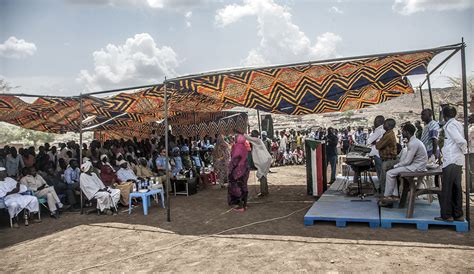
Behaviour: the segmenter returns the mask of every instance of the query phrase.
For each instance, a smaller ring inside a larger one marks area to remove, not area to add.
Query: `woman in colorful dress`
[[[235,206],[234,210],[241,212],[245,212],[246,208],[248,192],[247,182],[249,177],[249,169],[247,159],[247,154],[248,152],[245,144],[246,140],[245,136],[239,133],[236,138],[236,143],[233,145],[231,153],[231,159],[229,165],[229,174],[228,181],[229,179],[228,196],[228,204],[231,206]]]

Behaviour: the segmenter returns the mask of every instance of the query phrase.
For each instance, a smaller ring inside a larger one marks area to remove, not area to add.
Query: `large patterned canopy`
[[[167,81],[168,103],[171,123],[186,125],[195,122],[195,117],[204,117],[197,123],[215,120],[211,116],[199,113],[217,113],[238,106],[257,109],[273,113],[296,115],[342,111],[358,109],[381,103],[404,94],[413,93],[413,89],[405,76],[427,73],[427,67],[433,56],[447,49],[439,48],[412,53],[387,55],[380,57],[358,59],[340,62],[312,63],[264,68],[243,69],[177,78]],[[156,121],[163,119],[164,109],[164,84],[159,84],[150,88],[143,89],[133,93],[121,93],[112,97],[102,98],[91,96],[82,96],[83,118],[94,116],[91,125],[101,124],[94,131],[105,131],[143,136],[158,128]],[[80,116],[80,97],[60,98],[42,97],[30,104],[17,97],[0,95],[0,121],[31,129],[56,133],[71,131],[79,132]]]

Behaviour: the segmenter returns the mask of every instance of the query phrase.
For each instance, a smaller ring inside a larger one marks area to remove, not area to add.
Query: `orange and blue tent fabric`
[[[278,114],[299,115],[354,110],[385,102],[393,98],[414,92],[406,76],[427,73],[427,66],[434,56],[445,49],[437,49],[412,53],[387,55],[379,57],[321,63],[312,63],[262,68],[251,68],[175,78],[167,81],[168,107],[170,118],[185,123],[191,123],[190,113],[216,113],[238,107],[245,107]],[[102,98],[91,96],[82,96],[83,118],[95,116],[91,124],[103,124],[93,130],[115,132],[119,134],[127,130],[131,134],[145,136],[158,127],[157,121],[163,119],[164,97],[164,84],[158,85],[131,93],[123,93],[110,97]],[[30,104],[16,97],[0,95],[0,121],[31,129],[55,133],[71,131],[78,132],[80,127],[80,97],[60,98],[42,97]],[[216,120],[209,116],[209,123]]]

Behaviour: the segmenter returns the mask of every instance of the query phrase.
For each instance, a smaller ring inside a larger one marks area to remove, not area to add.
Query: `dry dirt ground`
[[[466,272],[474,271],[474,239],[472,233],[457,233],[451,228],[431,228],[426,232],[417,231],[415,226],[396,226],[392,229],[371,229],[365,224],[350,224],[345,228],[336,228],[334,223],[330,222],[307,227],[303,226],[303,216],[315,199],[306,195],[305,167],[300,166],[274,168],[269,177],[271,195],[263,199],[256,198],[257,189],[255,177],[250,178],[250,202],[248,211],[244,213],[231,212],[226,205],[226,189],[209,188],[189,197],[172,197],[172,222],[166,222],[165,210],[154,205],[146,217],[138,207],[130,216],[125,212],[115,216],[80,215],[76,213],[64,213],[59,221],[45,217],[42,223],[16,229],[9,229],[5,212],[0,217],[0,273],[41,271],[70,272],[126,271],[221,272],[312,272],[316,271],[431,272],[435,271]]]

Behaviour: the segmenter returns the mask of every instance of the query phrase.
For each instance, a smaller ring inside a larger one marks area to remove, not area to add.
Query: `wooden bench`
[[[415,198],[420,195],[427,194],[440,194],[441,190],[439,181],[439,177],[442,173],[441,167],[435,169],[431,169],[426,171],[414,172],[404,172],[399,174],[399,176],[403,182],[403,190],[399,204],[399,208],[405,208],[407,199],[408,197],[408,204],[406,216],[408,218],[412,218],[414,212]],[[435,188],[419,189],[423,178],[428,176],[434,176],[435,180]]]

